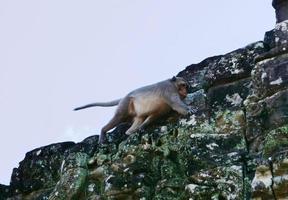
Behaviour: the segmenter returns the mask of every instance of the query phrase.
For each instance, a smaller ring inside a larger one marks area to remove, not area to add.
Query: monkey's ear
[[[176,80],[176,77],[174,75],[171,80],[173,82],[177,81]]]

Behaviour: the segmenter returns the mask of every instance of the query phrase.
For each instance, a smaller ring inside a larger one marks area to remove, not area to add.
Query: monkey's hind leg
[[[100,144],[104,142],[105,136],[105,135],[108,131],[112,129],[121,123],[127,121],[127,119],[129,119],[128,109],[130,102],[130,98],[123,98],[119,104],[115,114],[113,118],[109,121],[109,123],[102,128],[101,133],[99,138],[99,142]]]
[[[159,119],[159,116],[157,115],[149,115],[140,126],[139,129],[142,130],[148,125],[149,125],[154,122],[158,117]]]
[[[115,115],[111,120],[110,120],[108,124],[107,124],[101,129],[101,133],[99,138],[99,142],[100,144],[104,143],[105,138],[105,134],[110,130],[117,126],[119,124],[124,121],[122,117],[116,114]]]
[[[132,125],[126,132],[127,135],[130,135],[139,129],[143,123],[144,119],[141,117],[135,117]]]

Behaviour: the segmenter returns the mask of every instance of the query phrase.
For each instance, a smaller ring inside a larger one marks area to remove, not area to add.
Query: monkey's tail
[[[88,108],[91,107],[99,106],[104,107],[109,107],[118,105],[121,100],[122,99],[118,99],[110,102],[103,102],[95,103],[87,104],[87,105],[75,108],[74,111],[75,111]]]

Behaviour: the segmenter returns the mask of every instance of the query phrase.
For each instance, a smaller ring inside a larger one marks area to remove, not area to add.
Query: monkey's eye
[[[179,85],[182,87],[188,88],[187,87],[187,85],[183,83]]]

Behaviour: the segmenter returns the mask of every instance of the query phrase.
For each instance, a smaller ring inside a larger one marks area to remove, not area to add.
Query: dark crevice
[[[241,155],[242,168],[242,172],[243,194],[243,199],[247,200],[250,199],[251,199],[251,184],[252,183],[248,184],[248,180],[252,181],[251,180],[251,172],[253,172],[249,170],[248,161],[250,158],[251,160],[250,147],[249,142],[247,136],[247,123],[248,125],[247,118],[247,112],[244,106],[243,109],[245,125],[243,127],[243,137],[245,144],[245,149],[246,153]]]
[[[269,161],[269,168],[271,172],[272,177],[271,180],[272,181],[271,184],[271,189],[274,199],[277,200],[277,199],[274,189],[274,175],[273,166],[273,162],[270,156]]]
[[[283,44],[285,45],[277,46],[273,48],[269,51],[259,55],[260,56],[255,57],[255,63],[268,59],[282,55],[288,53],[288,47],[287,49],[288,45],[287,44]]]
[[[249,199],[249,195],[247,189],[246,181],[247,175],[247,166],[248,168],[247,163],[245,157],[243,157],[242,164],[242,184],[243,198],[245,199]]]
[[[213,83],[209,84],[209,86],[207,90],[208,90],[215,87],[228,85],[237,82],[247,79],[251,78],[251,74],[252,68],[249,73],[240,75],[235,75],[228,78],[226,78],[222,80],[217,80],[217,83],[215,80]]]
[[[248,125],[247,118],[247,112],[244,106],[243,108],[244,118],[245,124],[243,128],[243,135],[245,143],[246,149],[246,150],[248,153],[248,154],[250,153],[249,142],[247,136],[247,123]]]

